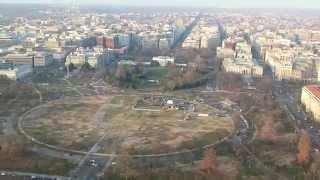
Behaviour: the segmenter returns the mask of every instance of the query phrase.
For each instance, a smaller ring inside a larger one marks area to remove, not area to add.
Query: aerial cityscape
[[[43,1],[39,0],[19,1],[0,1],[0,180],[189,180],[320,180],[320,3],[316,1],[255,1],[251,0],[201,1],[192,0],[180,1],[160,1],[130,0],[105,2],[98,0]]]

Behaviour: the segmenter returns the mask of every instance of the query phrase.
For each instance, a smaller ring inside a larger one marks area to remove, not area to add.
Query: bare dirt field
[[[131,154],[142,154],[163,153],[195,148],[201,146],[212,144],[233,132],[233,124],[231,118],[227,117],[218,117],[214,115],[220,110],[214,108],[210,108],[204,104],[196,104],[196,111],[192,112],[175,109],[166,109],[159,106],[158,111],[137,110],[133,107],[141,97],[137,96],[116,96],[112,97],[98,96],[93,97],[71,98],[60,101],[54,101],[35,109],[25,117],[22,123],[24,130],[36,139],[51,145],[77,150],[86,151],[96,143],[100,137],[106,134],[106,136],[100,145],[99,153],[111,153],[110,146],[118,151],[122,150],[126,150]],[[208,116],[198,116],[203,112]]]

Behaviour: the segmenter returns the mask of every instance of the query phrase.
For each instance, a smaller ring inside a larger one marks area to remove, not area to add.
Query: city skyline
[[[320,9],[320,2],[316,0],[309,0],[305,1],[301,0],[283,0],[279,1],[275,0],[263,1],[248,0],[244,1],[238,0],[228,0],[224,1],[218,0],[182,0],[172,1],[166,0],[158,1],[153,1],[151,5],[148,0],[121,0],[123,1],[110,0],[104,1],[106,0],[76,0],[76,3],[81,5],[94,4],[112,5],[129,6],[191,6],[202,7],[207,6],[225,8],[285,8],[296,9],[294,8],[302,9],[300,8],[307,9]],[[26,3],[61,4],[71,4],[74,0],[50,0],[46,1],[40,0],[0,0],[0,3]]]
[[[320,179],[320,0],[114,0],[0,0],[0,180],[91,180],[95,179],[104,180],[199,180],[225,179],[232,180],[265,180]]]

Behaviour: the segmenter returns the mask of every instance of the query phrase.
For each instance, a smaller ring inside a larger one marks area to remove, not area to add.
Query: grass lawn
[[[111,104],[118,105],[134,105],[137,98],[133,96],[116,96],[112,98],[110,102]]]
[[[146,76],[147,80],[160,80],[164,78],[167,74],[168,73],[168,69],[165,67],[148,67],[150,68],[146,68],[145,71]]]
[[[159,81],[163,79],[168,73],[168,69],[165,67],[148,67],[144,69],[144,75],[145,77],[140,79],[140,82],[138,86],[138,89],[149,88],[154,86],[158,84],[150,82],[148,81],[150,80],[154,80]]]

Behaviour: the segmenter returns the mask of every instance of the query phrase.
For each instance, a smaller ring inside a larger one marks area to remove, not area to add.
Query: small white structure
[[[121,60],[117,63],[120,65],[124,65],[135,66],[138,64],[134,61],[130,60]]]
[[[163,67],[168,65],[169,64],[174,64],[175,60],[174,57],[164,56],[156,56],[158,57],[153,57],[152,61],[158,62],[160,65],[160,66],[164,66]]]
[[[173,105],[174,104],[173,100],[167,100],[167,105]]]

